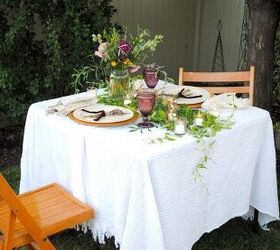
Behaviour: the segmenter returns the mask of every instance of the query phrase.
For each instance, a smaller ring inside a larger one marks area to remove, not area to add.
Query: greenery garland
[[[212,114],[206,111],[200,111],[195,109],[191,109],[186,105],[179,105],[176,111],[176,116],[180,119],[185,121],[188,127],[188,133],[195,138],[200,147],[200,151],[202,152],[202,157],[196,165],[193,172],[195,179],[200,181],[204,185],[201,170],[207,169],[207,165],[209,161],[211,161],[210,155],[211,155],[215,141],[214,137],[215,137],[217,133],[224,129],[230,129],[235,124],[232,120],[232,115],[226,120],[222,121]],[[178,137],[182,137],[174,134],[174,122],[169,120],[167,112],[168,108],[168,99],[161,96],[157,96],[155,106],[152,113],[149,116],[149,120],[159,126],[166,129],[167,131],[163,137],[153,138],[155,139],[150,139],[149,143],[163,143],[165,139],[166,141],[174,141]],[[110,98],[108,94],[106,94],[99,97],[99,103],[103,103],[109,105],[123,106],[137,112],[137,102],[134,97],[130,105],[125,106],[122,99],[116,99]],[[203,117],[203,122],[202,126],[195,126],[194,122],[196,117],[199,111]],[[130,127],[130,132],[139,131],[143,133],[142,129],[138,128],[138,127],[134,125]]]

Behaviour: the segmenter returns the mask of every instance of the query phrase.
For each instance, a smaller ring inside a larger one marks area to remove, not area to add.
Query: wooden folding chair
[[[245,93],[249,95],[249,101],[253,104],[254,80],[254,66],[250,66],[250,71],[228,72],[184,72],[184,68],[179,68],[179,85],[183,85],[185,83],[191,83],[189,84],[198,83],[211,83],[224,82],[229,83],[229,82],[233,83],[240,82],[248,82],[248,86],[227,86],[221,87],[217,86],[213,86],[201,87],[207,90],[212,94],[231,93],[236,93],[241,94]]]
[[[49,241],[48,236],[52,235],[74,226],[92,218],[95,215],[93,209],[78,200],[65,191],[62,187],[57,184],[51,184],[43,187],[17,196],[0,173],[0,231],[4,234],[0,236],[0,250],[9,250],[23,246],[28,246],[29,249],[54,250],[55,248],[52,243]]]

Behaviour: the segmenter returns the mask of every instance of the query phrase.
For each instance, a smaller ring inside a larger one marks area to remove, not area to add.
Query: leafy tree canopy
[[[70,88],[71,76],[75,68],[79,68],[84,65],[88,55],[91,54],[92,49],[91,33],[99,33],[104,29],[111,26],[110,20],[115,10],[111,4],[111,0],[53,0],[49,1],[37,0],[0,0],[0,111],[7,114],[17,120],[23,118],[30,104],[37,101],[58,96],[65,95],[70,93]]]

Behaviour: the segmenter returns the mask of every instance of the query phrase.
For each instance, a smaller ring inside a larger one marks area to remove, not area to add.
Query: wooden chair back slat
[[[183,79],[187,79],[188,82],[240,82],[249,81],[250,71],[245,71],[247,72],[212,72],[214,73],[208,72],[198,72],[200,73],[194,72],[184,72],[183,77]]]
[[[228,93],[228,92],[232,93],[249,94],[249,100],[253,105],[254,85],[254,66],[250,66],[250,71],[230,72],[185,72],[182,66],[179,70],[179,85],[183,85],[185,83],[216,83],[223,82],[227,83],[244,82],[248,82],[248,86],[239,87],[237,86],[229,86],[219,87],[205,86],[201,87],[211,92],[209,93],[215,94]]]
[[[213,94],[230,93],[249,93],[250,88],[247,86],[233,87],[234,86],[230,87],[202,87],[211,93]]]
[[[28,212],[26,209],[17,197],[13,190],[11,189],[9,185],[1,174],[0,175],[0,195],[5,201],[12,211],[24,226],[31,236],[41,249],[46,250],[55,250],[55,248],[41,229],[33,218]],[[13,237],[13,235],[4,235],[5,239],[5,243],[7,238],[10,245],[12,241],[9,237]],[[6,248],[6,246],[5,245],[5,250],[9,250],[12,248]]]

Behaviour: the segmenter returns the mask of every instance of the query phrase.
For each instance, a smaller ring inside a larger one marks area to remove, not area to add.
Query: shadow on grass
[[[259,234],[252,233],[252,222],[243,220],[242,218],[234,218],[222,226],[209,233],[204,234],[199,241],[194,244],[192,250],[267,250],[280,250],[280,222],[274,222],[270,224],[270,231],[265,231],[261,230]],[[100,244],[92,239],[90,232],[86,234],[72,230],[68,230],[60,234],[52,237],[51,240],[56,247],[57,250],[116,250],[114,242],[114,238],[107,239],[104,245]],[[20,176],[20,170],[16,167],[10,168],[3,171],[3,174],[14,190],[18,191]],[[279,187],[279,174],[278,177],[278,191]]]

